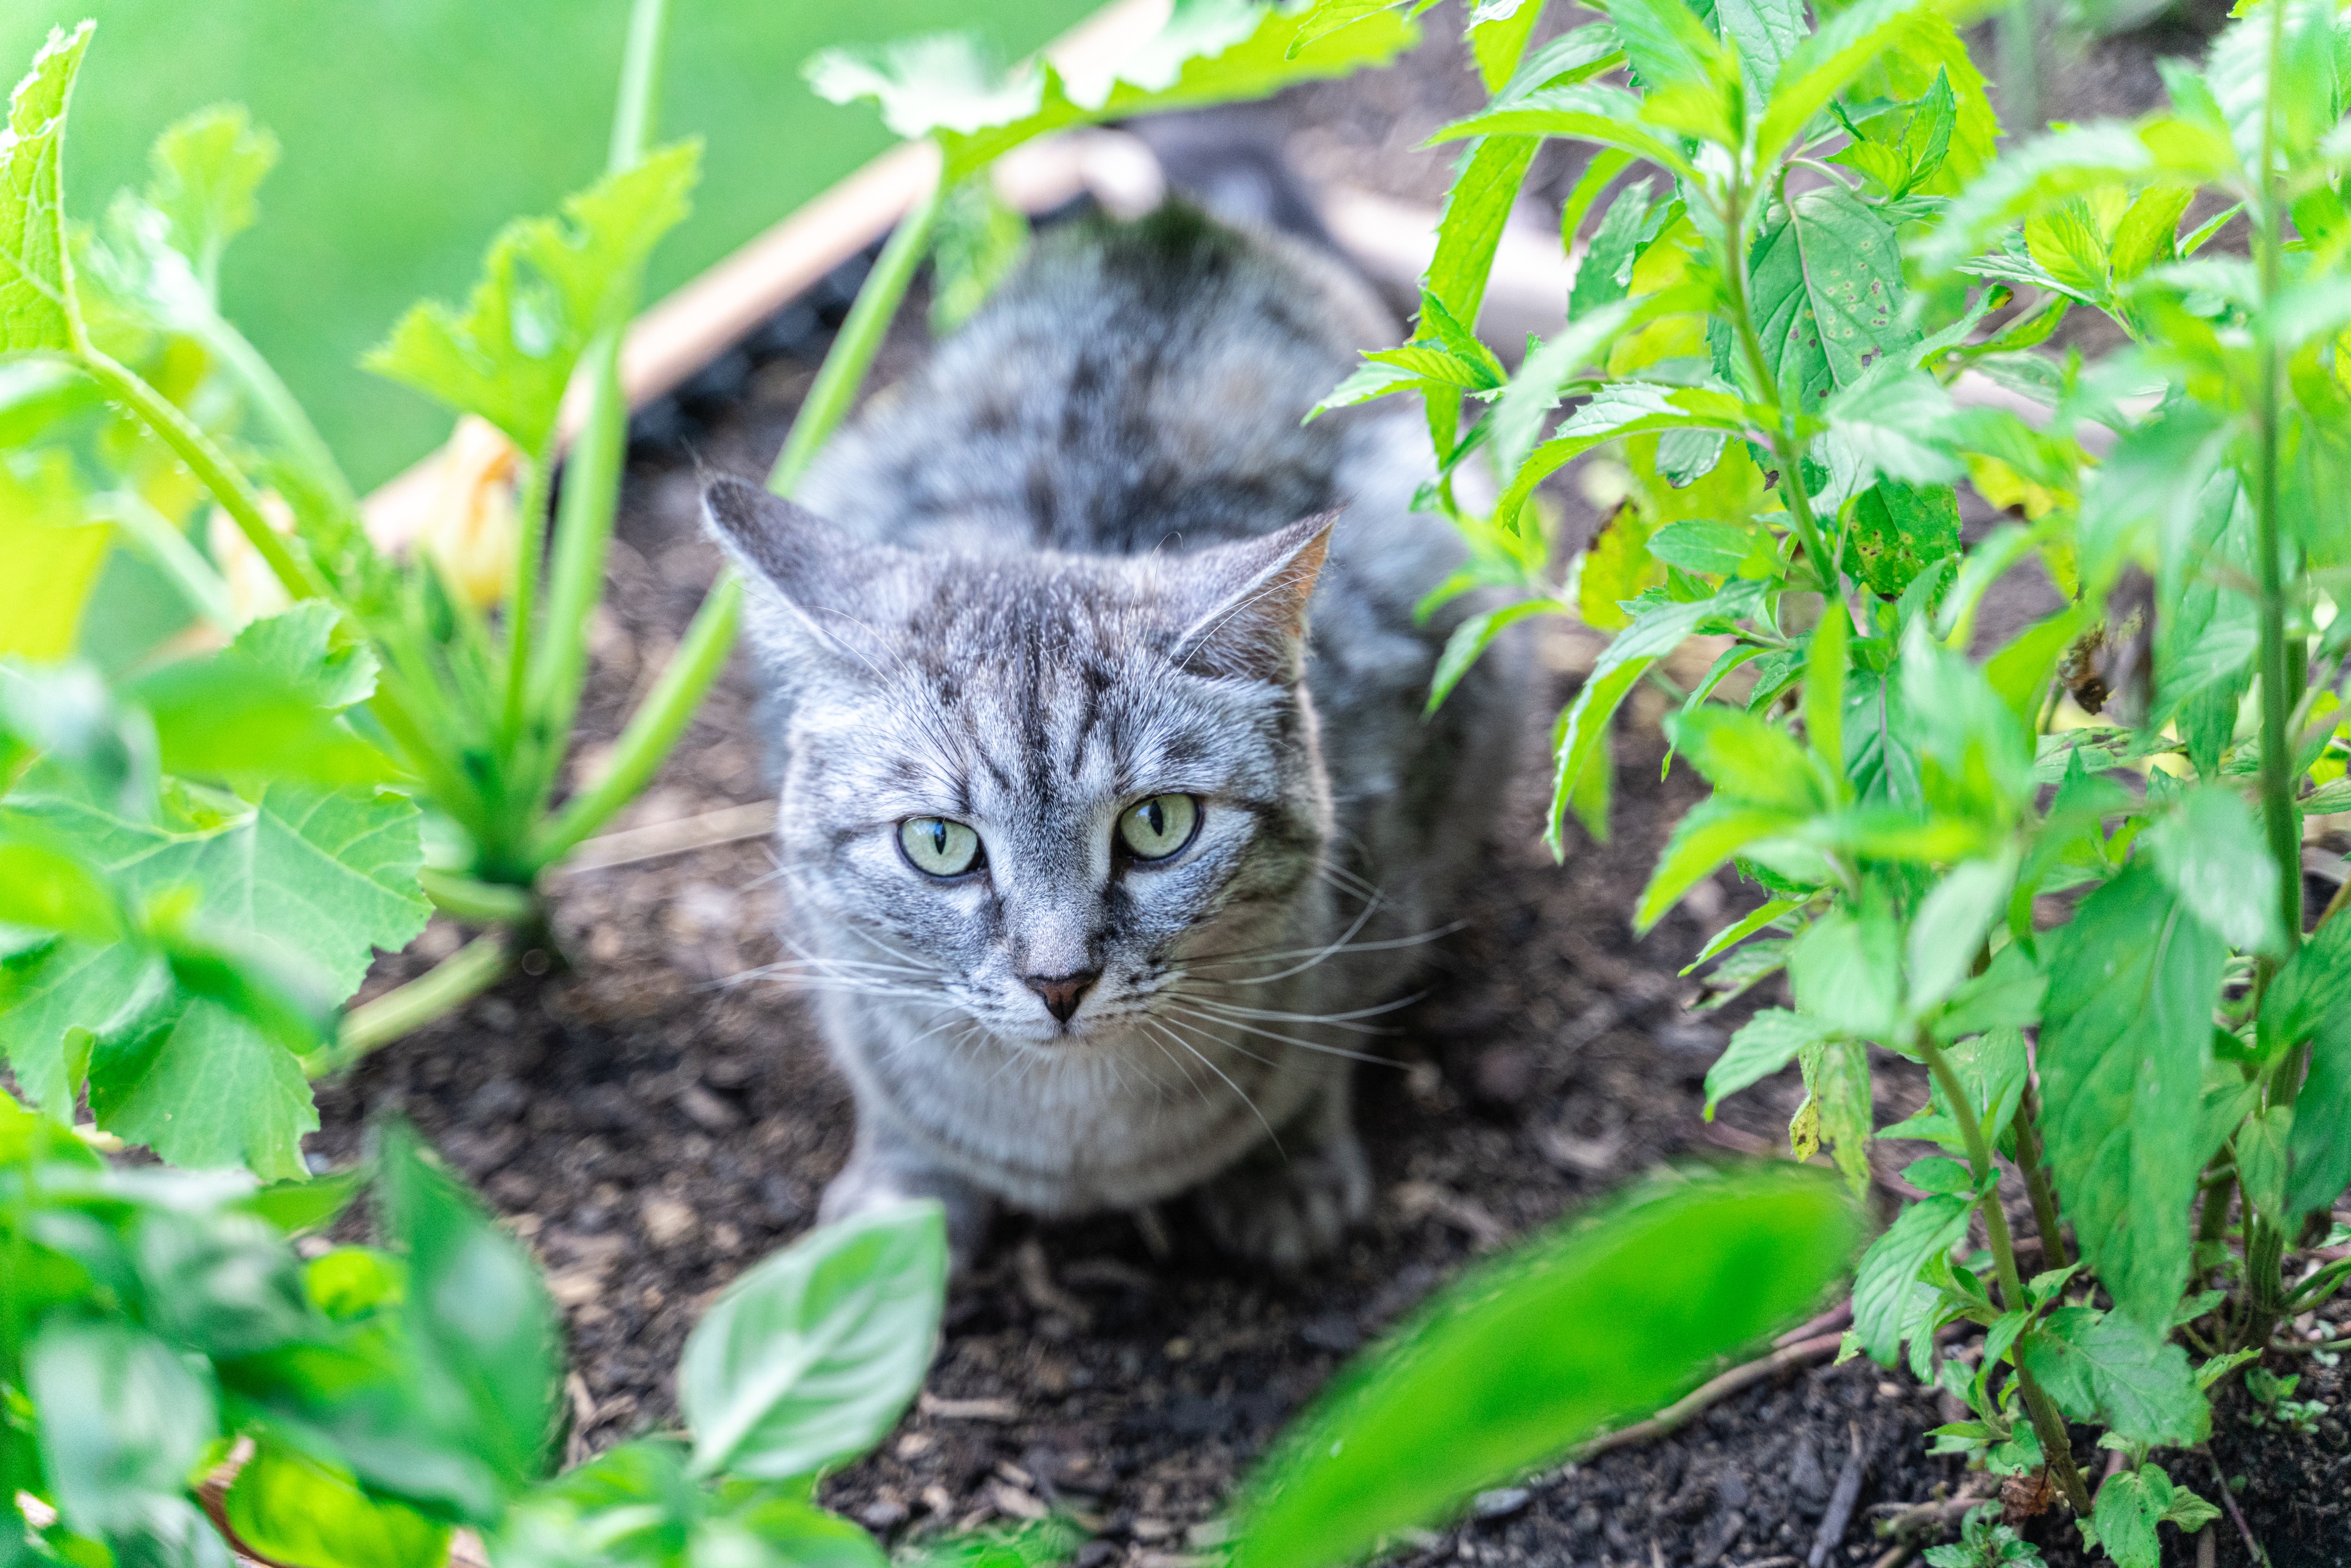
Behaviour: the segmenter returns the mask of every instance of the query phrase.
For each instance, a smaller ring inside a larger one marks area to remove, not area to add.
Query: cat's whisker
[[[1179,972],[1196,967],[1253,962],[1272,962],[1334,951],[1328,946],[1258,951],[1238,951],[1186,957],[1176,966]],[[1456,922],[1409,936],[1347,944],[1335,951],[1349,954],[1387,951],[1426,945],[1465,929],[1466,922]],[[1221,985],[1239,982],[1217,981]]]
[[[1274,1129],[1252,1097],[1208,1057],[1166,1024],[1165,1020],[1154,1019],[1161,1028],[1169,1030],[1169,1033],[1184,1049],[1205,1065],[1229,1087],[1258,1119],[1277,1153],[1286,1160],[1287,1155]]]
[[[1169,1009],[1207,1023],[1223,1025],[1250,1034],[1311,1051],[1387,1067],[1401,1067],[1405,1064],[1394,1059],[1309,1040],[1236,1019],[1218,1019],[1215,1015],[1196,1011],[1176,1002],[1169,1002]]]
[[[1416,1003],[1425,993],[1416,993],[1373,1007],[1343,1013],[1311,1014],[1246,1007],[1221,1001],[1192,992],[1175,989],[1169,993],[1198,1006],[1238,1018],[1269,1021],[1322,1025],[1345,1029],[1353,1032],[1384,1034],[1395,1031],[1351,1021],[1396,1011]]]

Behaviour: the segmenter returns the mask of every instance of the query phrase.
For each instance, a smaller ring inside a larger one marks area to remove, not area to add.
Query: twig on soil
[[[1670,1434],[1728,1396],[1781,1373],[1833,1355],[1842,1342],[1842,1332],[1832,1332],[1797,1342],[1760,1359],[1725,1372],[1646,1420],[1592,1439],[1572,1457],[1579,1464],[1614,1449],[1645,1442]]]
[[[774,831],[778,802],[767,800],[611,832],[585,841],[563,861],[542,874],[545,881],[592,871],[604,870],[767,835]]]
[[[1823,1568],[1832,1551],[1840,1544],[1853,1514],[1866,1469],[1867,1455],[1857,1423],[1849,1422],[1849,1456],[1836,1483],[1808,1560],[1808,1568]]]
[[[1092,1326],[1094,1315],[1089,1306],[1062,1289],[1054,1280],[1040,1240],[1032,1235],[1022,1243],[1016,1256],[1016,1270],[1022,1295],[1041,1312],[1061,1315],[1082,1331]]]
[[[1799,1341],[1811,1339],[1834,1331],[1841,1331],[1850,1325],[1852,1321],[1852,1302],[1849,1295],[1834,1306],[1804,1323],[1776,1337],[1773,1342],[1774,1348],[1783,1348]]]
[[[1918,1503],[1882,1505],[1894,1510],[1890,1516],[1878,1521],[1875,1530],[1880,1537],[1911,1538],[1927,1531],[1941,1530],[1979,1505],[1991,1500],[1980,1494],[1964,1491],[1951,1498]]]
[[[2247,1546],[2254,1568],[2271,1568],[2269,1556],[2252,1533],[2236,1500],[2235,1494],[2217,1457],[2208,1443],[2199,1446],[2213,1469],[2223,1504]]]
[[[1913,1543],[1902,1542],[1891,1548],[1874,1562],[1871,1568],[1899,1568],[1910,1559],[1917,1550]]]

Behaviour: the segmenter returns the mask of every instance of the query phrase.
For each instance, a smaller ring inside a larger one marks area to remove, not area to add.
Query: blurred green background
[[[100,23],[76,91],[67,159],[68,204],[77,219],[95,220],[117,187],[144,183],[147,145],[174,118],[214,101],[243,101],[284,143],[284,158],[263,191],[261,224],[230,249],[224,277],[227,310],[290,382],[362,489],[392,476],[444,435],[450,417],[415,394],[360,372],[355,363],[412,299],[429,294],[461,301],[486,241],[508,217],[548,211],[601,171],[629,0],[14,0],[0,8],[0,78],[16,79],[51,27],[94,15]],[[870,106],[837,107],[813,98],[798,76],[800,60],[823,46],[952,27],[981,29],[1008,58],[1032,49],[1092,9],[1096,0],[867,0],[854,6],[812,0],[672,0],[660,136],[705,135],[705,170],[691,219],[654,255],[647,298],[657,298],[882,150],[891,140]]]

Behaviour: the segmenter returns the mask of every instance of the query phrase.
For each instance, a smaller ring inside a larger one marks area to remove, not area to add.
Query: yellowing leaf
[[[87,521],[67,453],[53,448],[15,462],[0,456],[0,654],[43,662],[63,659],[73,652],[85,603],[105,559],[111,534],[108,525]]]

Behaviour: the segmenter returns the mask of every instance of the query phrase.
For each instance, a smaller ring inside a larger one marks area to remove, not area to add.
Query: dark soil
[[[1764,1083],[1702,1122],[1702,1074],[1754,999],[1707,1013],[1679,971],[1709,932],[1759,896],[1725,875],[1637,941],[1627,916],[1665,833],[1698,792],[1685,768],[1659,782],[1658,693],[1641,693],[1621,753],[1614,841],[1575,841],[1558,866],[1534,842],[1549,783],[1541,737],[1599,645],[1591,634],[1555,625],[1542,645],[1546,680],[1501,834],[1426,993],[1379,1046],[1397,1066],[1363,1069],[1361,1104],[1380,1201],[1344,1258],[1301,1279],[1274,1279],[1217,1257],[1184,1207],[1055,1225],[1010,1217],[949,1300],[946,1342],[921,1403],[875,1457],[827,1482],[825,1499],[895,1542],[1065,1508],[1094,1531],[1082,1567],[1179,1568],[1217,1542],[1213,1520],[1253,1457],[1345,1358],[1475,1257],[1660,1164],[1782,1153],[1794,1082]],[[570,966],[508,982],[458,1014],[384,1051],[322,1095],[319,1155],[349,1159],[372,1117],[410,1116],[541,1256],[569,1326],[574,1458],[674,1419],[671,1366],[708,1298],[753,1260],[801,1233],[850,1144],[851,1103],[795,998],[766,977],[780,894],[757,839],[563,877],[552,885],[554,935]],[[1940,1396],[1865,1363],[1802,1367],[1727,1400],[1679,1433],[1489,1493],[1473,1520],[1409,1544],[1403,1562],[1772,1568],[1885,1561],[1879,1527],[1906,1509],[1988,1489],[1952,1460],[1928,1458],[1923,1431],[1950,1416]],[[679,638],[718,564],[697,526],[695,467],[764,473],[856,278],[855,266],[640,423],[594,654],[581,768],[590,768]],[[2240,1394],[2224,1400],[2210,1458],[2172,1455],[2177,1477],[2216,1497],[2215,1465],[2241,1484],[2244,1516],[2282,1568],[2351,1563],[2351,1456],[2343,1369],[2277,1361],[2334,1407],[2309,1439],[2249,1425]],[[1295,160],[1315,174],[1432,200],[1444,187],[1444,154],[1408,152],[1428,128],[1474,99],[1442,26],[1405,68],[1279,99]],[[623,827],[680,820],[768,797],[752,688],[738,664]],[[463,934],[441,921],[370,982],[379,990],[455,949]],[[1880,1058],[1880,1123],[1904,1116],[1926,1096],[1917,1069]],[[2056,1565],[2083,1560],[2053,1513],[2026,1526]],[[920,329],[904,322],[874,379],[883,385],[923,350]],[[1884,1146],[1877,1204],[1887,1213],[1909,1150]],[[1848,1466],[1861,1480],[1841,1528],[1821,1528]],[[2249,1561],[2231,1521],[2212,1527],[2220,1565]],[[1949,1538],[1957,1507],[1939,1510],[1918,1539]],[[2168,1539],[2166,1562],[2195,1561],[2192,1545]]]

